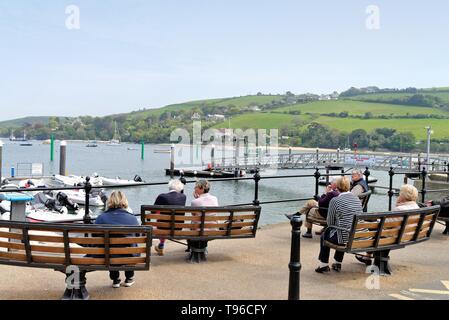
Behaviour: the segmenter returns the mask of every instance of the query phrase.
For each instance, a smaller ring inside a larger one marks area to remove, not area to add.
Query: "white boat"
[[[97,141],[93,140],[95,141],[91,141],[85,146],[88,147],[92,148],[94,147],[98,147]]]
[[[156,149],[152,152],[157,153],[170,154],[171,152],[171,150]]]
[[[83,219],[85,213],[84,209],[80,209],[73,213],[64,212],[64,213],[55,212],[55,211],[36,209],[38,210],[32,210],[27,213],[27,218],[31,220],[31,222],[68,222],[79,221]]]
[[[135,180],[131,180],[121,179],[118,177],[117,177],[113,179],[112,178],[100,177],[101,180],[104,186],[111,186],[130,185],[138,185],[144,182],[142,180],[139,176],[136,175],[134,179]]]
[[[86,179],[85,177],[81,176],[72,175],[66,176],[59,175],[55,175],[49,179],[48,178],[45,182],[49,185],[53,187],[62,187],[81,186],[85,183]],[[91,177],[90,182],[92,186],[102,186],[102,181],[98,177],[95,176]]]
[[[82,189],[78,190],[64,190],[64,192],[67,196],[69,200],[80,205],[84,205],[86,204],[85,197],[86,199],[86,195],[85,190]],[[99,207],[103,207],[105,204],[99,195],[95,196],[90,195],[89,200],[89,205],[92,206]]]
[[[113,139],[106,145],[109,146],[121,146],[120,140],[114,139]]]
[[[46,209],[35,209],[27,205],[26,216],[31,222],[68,222],[81,221],[83,218],[85,213],[84,209],[80,209],[73,213],[69,213],[65,209],[63,213]],[[10,219],[10,212],[6,212],[0,215],[0,220],[9,221]]]
[[[120,136],[118,132],[117,124],[118,123],[114,122],[115,128],[114,135],[112,139],[107,145],[110,146],[121,146],[120,140]]]

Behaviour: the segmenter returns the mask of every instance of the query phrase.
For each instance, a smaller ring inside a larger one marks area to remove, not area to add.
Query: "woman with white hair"
[[[403,185],[400,189],[399,195],[396,202],[396,208],[392,211],[401,211],[408,210],[419,209],[417,202],[419,195],[417,188],[412,185],[405,184],[407,185]]]
[[[166,193],[160,194],[155,201],[154,205],[164,205],[181,206],[185,206],[186,201],[186,197],[183,193],[184,187],[184,183],[179,180],[172,180],[168,183],[169,191],[170,192]],[[155,250],[159,256],[164,256],[165,239],[160,239],[160,244],[155,246]],[[170,222],[163,220],[158,220],[158,222]],[[158,227],[158,229],[167,229],[162,227]],[[180,215],[185,215],[183,214],[177,214]]]
[[[417,188],[412,185],[404,184],[400,189],[399,195],[396,202],[396,206],[393,210],[393,212],[412,210],[418,209],[420,208],[417,202],[419,195]],[[373,253],[368,253],[365,255],[359,255],[361,254],[355,256],[357,260],[367,265],[371,265],[372,261]],[[386,218],[386,222],[399,222],[404,219],[401,217]],[[385,255],[388,256],[390,251],[391,250],[385,250]]]

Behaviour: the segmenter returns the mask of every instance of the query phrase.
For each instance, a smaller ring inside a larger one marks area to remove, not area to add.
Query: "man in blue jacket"
[[[160,194],[155,201],[154,205],[162,205],[181,206],[185,206],[186,202],[186,197],[183,192],[184,188],[184,183],[180,180],[171,180],[169,183],[169,193]],[[155,246],[155,250],[159,256],[164,256],[165,239],[160,239],[159,245]],[[169,222],[167,221],[158,221],[159,222]],[[165,229],[160,227],[157,229]],[[184,215],[183,213],[178,215]]]

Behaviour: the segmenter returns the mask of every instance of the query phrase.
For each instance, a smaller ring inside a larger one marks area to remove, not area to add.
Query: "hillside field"
[[[371,112],[373,116],[386,115],[404,115],[431,114],[449,116],[449,112],[440,109],[432,108],[374,103],[368,103],[360,101],[340,100],[337,101],[320,101],[303,104],[300,104],[274,109],[270,112],[254,113],[249,113],[236,116],[230,119],[230,127],[243,129],[252,128],[273,129],[288,126],[295,126],[302,130],[312,121],[327,125],[343,132],[350,132],[356,129],[364,129],[368,132],[372,132],[377,128],[393,128],[400,132],[412,132],[418,140],[423,140],[427,137],[425,127],[431,125],[434,131],[433,139],[449,139],[449,119],[367,119],[343,118],[323,116],[322,114],[347,112],[351,115],[363,115],[367,112]],[[214,128],[229,128],[229,121],[215,125]],[[301,111],[301,115],[293,115],[283,113],[292,111]]]
[[[296,104],[291,106],[279,108],[272,111],[280,112],[301,111],[302,114],[308,113],[323,114],[347,112],[351,115],[364,115],[365,113],[370,112],[374,115],[406,115],[427,114],[444,115],[449,116],[449,112],[440,109],[414,106],[409,106],[389,104],[379,103],[372,103],[349,100],[334,100],[330,101],[319,101],[302,104]]]

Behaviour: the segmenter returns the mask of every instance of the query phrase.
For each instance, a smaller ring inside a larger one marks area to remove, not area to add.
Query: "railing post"
[[[66,164],[67,158],[66,154],[67,146],[67,142],[65,141],[61,141],[60,144],[60,161],[59,174],[63,176],[67,175],[66,174]]]
[[[255,186],[255,192],[253,204],[255,206],[259,206],[260,202],[258,198],[259,196],[259,182],[261,179],[261,177],[259,173],[259,169],[257,168],[256,167],[256,172],[254,176]]]
[[[175,161],[175,146],[173,143],[170,148],[170,178],[173,179],[174,179]]]
[[[390,177],[389,182],[389,189],[388,193],[389,199],[389,209],[387,210],[391,211],[392,209],[392,201],[394,193],[393,190],[393,178],[395,174],[394,169],[393,167],[390,167],[389,174]]]
[[[447,182],[449,182],[449,162],[447,165]],[[446,168],[445,169],[446,171]]]
[[[422,175],[422,203],[425,203],[425,199],[427,191],[426,188],[426,178],[428,173],[425,166],[424,168],[423,166]]]
[[[300,243],[301,233],[302,219],[298,216],[294,216],[291,220],[292,229],[291,252],[289,267],[290,272],[289,275],[289,289],[288,300],[300,300],[300,272],[301,268],[300,255]]]
[[[85,225],[86,224],[91,224],[91,219],[89,211],[90,211],[90,193],[92,189],[92,186],[90,182],[90,177],[86,177],[85,188],[85,214],[83,220]]]
[[[422,166],[421,159],[421,153],[418,153],[418,171],[421,171],[421,164]]]
[[[215,145],[212,145],[211,148],[211,169],[214,170],[215,170]]]
[[[315,180],[315,193],[314,197],[318,202],[319,196],[319,179],[321,176],[320,171],[319,173],[319,168],[316,168],[316,170],[314,174]]]

